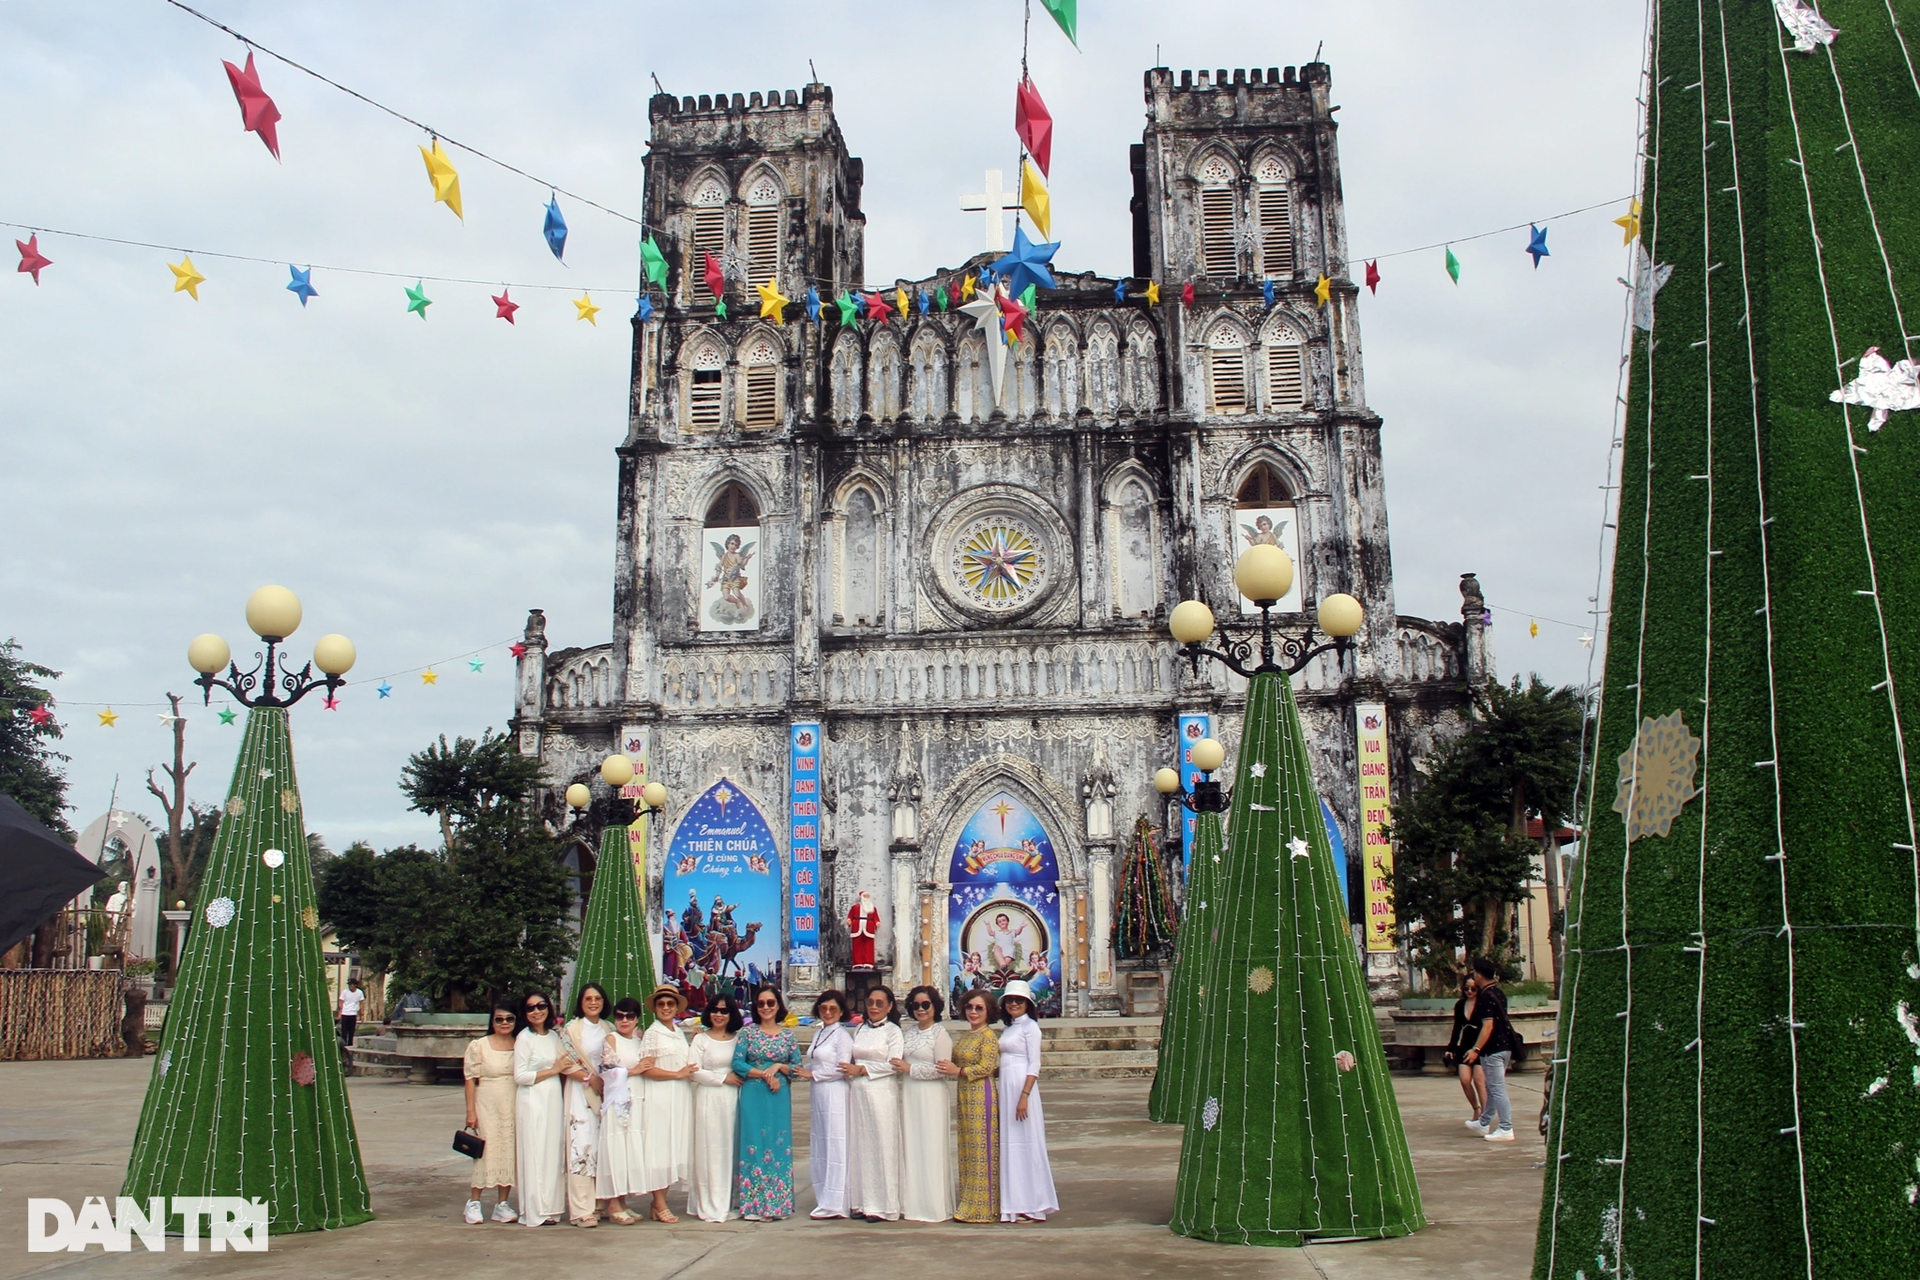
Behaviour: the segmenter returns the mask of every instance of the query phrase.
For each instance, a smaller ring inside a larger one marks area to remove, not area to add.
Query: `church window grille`
[[[1237,193],[1233,183],[1233,170],[1222,157],[1213,156],[1200,169],[1200,274],[1212,278],[1231,278],[1238,274],[1237,242],[1235,232],[1235,208]]]
[[[1270,412],[1281,413],[1297,412],[1310,407],[1311,398],[1307,378],[1309,366],[1306,342],[1291,325],[1277,320],[1268,327],[1264,338],[1267,385],[1267,403]]]
[[[688,411],[689,425],[696,430],[718,430],[722,421],[724,376],[722,353],[716,347],[705,345],[696,349],[691,360]]]
[[[739,528],[758,524],[760,517],[757,503],[748,489],[736,480],[726,484],[711,501],[704,520],[704,526],[708,528]]]
[[[757,286],[777,278],[781,272],[783,239],[782,233],[783,215],[779,188],[771,176],[763,174],[748,191],[746,216],[747,246],[747,280],[750,285]]]
[[[833,420],[849,424],[857,419],[860,407],[862,375],[860,353],[856,338],[850,333],[842,336],[836,344],[830,374],[830,388]]]
[[[1285,481],[1271,465],[1261,463],[1254,468],[1243,481],[1237,493],[1236,506],[1243,509],[1268,508],[1292,503],[1291,490]]]
[[[1260,251],[1259,262],[1262,275],[1279,279],[1291,278],[1295,270],[1291,200],[1286,171],[1277,159],[1269,157],[1256,170],[1256,207]]]
[[[756,340],[747,352],[744,373],[744,409],[742,419],[745,426],[759,428],[777,426],[779,418],[780,351],[771,339],[763,337]]]
[[[689,258],[685,274],[690,283],[694,303],[711,303],[715,298],[705,285],[705,255],[710,253],[718,260],[724,261],[727,255],[725,190],[715,181],[710,180],[697,191],[692,201],[691,230],[689,238]]]
[[[1215,330],[1208,343],[1209,410],[1217,414],[1243,414],[1248,407],[1246,351],[1240,334],[1232,328],[1224,326]]]

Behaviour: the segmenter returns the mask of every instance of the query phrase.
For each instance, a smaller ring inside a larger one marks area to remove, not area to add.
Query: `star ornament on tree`
[[[509,290],[507,286],[503,286],[503,291],[501,295],[494,295],[490,297],[496,308],[496,318],[501,318],[511,324],[515,323],[514,313],[519,309],[519,304],[510,301]]]
[[[1003,276],[1010,291],[1016,295],[1030,285],[1051,289],[1057,287],[1049,266],[1060,246],[1060,242],[1036,243],[1027,237],[1023,227],[1016,226],[1014,245],[1012,251],[992,265],[992,269],[996,276]]]
[[[227,61],[222,62],[242,113],[244,131],[256,132],[276,160],[280,159],[277,138],[277,124],[282,117],[272,99],[263,88],[255,68],[253,52],[249,49],[244,70]]]
[[[312,285],[310,280],[311,268],[302,269],[289,265],[291,280],[286,286],[288,291],[295,293],[304,308],[312,297],[318,296],[318,291]]]
[[[1637,198],[1630,202],[1629,212],[1621,217],[1613,220],[1613,224],[1623,228],[1623,247],[1631,243],[1640,234],[1640,224],[1641,204]]]
[[[1536,270],[1542,257],[1551,256],[1547,244],[1547,228],[1530,224],[1531,235],[1530,242],[1526,250],[1533,260],[1533,265]]]
[[[17,268],[18,273],[30,273],[36,286],[40,283],[39,273],[43,268],[52,265],[52,261],[41,253],[37,244],[37,233],[33,233],[26,242],[16,241],[16,246],[19,251],[21,260]]]
[[[1295,836],[1287,844],[1291,859],[1301,859],[1310,857],[1310,848],[1307,842],[1299,836]]]

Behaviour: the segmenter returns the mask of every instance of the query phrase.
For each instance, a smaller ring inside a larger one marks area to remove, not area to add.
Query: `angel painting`
[[[1242,536],[1249,547],[1259,545],[1281,546],[1280,537],[1284,532],[1288,522],[1284,519],[1277,522],[1269,515],[1262,514],[1257,516],[1252,524],[1241,524]]]
[[[715,557],[715,565],[712,575],[704,585],[707,590],[718,589],[719,598],[710,605],[709,613],[716,621],[729,626],[740,626],[752,620],[755,613],[755,605],[748,595],[750,582],[746,571],[757,549],[757,542],[744,542],[740,534],[731,532],[723,542],[709,542]]]

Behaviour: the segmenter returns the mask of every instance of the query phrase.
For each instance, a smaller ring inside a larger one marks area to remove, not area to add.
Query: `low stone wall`
[[[0,969],[0,1061],[121,1057],[126,1050],[120,1027],[122,1012],[122,974],[116,970]]]
[[[1401,1060],[1399,1065],[1431,1074],[1443,1074],[1448,1070],[1441,1057],[1452,1035],[1452,1001],[1437,1000],[1416,1002],[1388,1010],[1393,1032],[1391,1052]],[[1540,1003],[1509,1008],[1509,1021],[1523,1043],[1514,1056],[1512,1071],[1540,1070],[1545,1059],[1551,1058],[1557,1030],[1558,1002]]]

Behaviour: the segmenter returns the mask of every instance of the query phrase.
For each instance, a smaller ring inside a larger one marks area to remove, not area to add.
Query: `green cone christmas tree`
[[[1920,414],[1893,411],[1912,405],[1914,336],[1899,293],[1920,277],[1920,100],[1909,60],[1920,15],[1906,0],[1826,0],[1818,4],[1656,5],[1645,94],[1649,132],[1640,224],[1625,218],[1638,266],[1604,689],[1579,876],[1573,886],[1536,1276],[1738,1278],[1913,1276],[1920,1250],[1920,874],[1914,851],[1920,692]]]
[[[1192,852],[1186,875],[1185,912],[1176,933],[1175,952],[1148,1108],[1149,1119],[1156,1123],[1186,1123],[1191,1110],[1194,1058],[1198,1040],[1194,1031],[1200,1019],[1199,989],[1204,985],[1202,929],[1210,915],[1220,909],[1212,890],[1222,857],[1222,840],[1219,815],[1214,813],[1197,813]]]
[[[616,822],[605,827],[570,992],[565,1003],[571,1009],[575,995],[589,982],[598,982],[614,1001],[630,996],[645,1005],[657,985],[642,901],[632,863],[629,826]],[[642,1026],[652,1023],[651,1009],[642,1016]],[[629,802],[616,800],[615,804],[625,808]]]
[[[220,828],[202,881],[157,1062],[149,1080],[122,1194],[143,1203],[152,1196],[236,1196],[267,1201],[270,1234],[345,1227],[372,1217],[326,984],[317,912],[285,707],[250,710]]]
[[[1268,670],[1251,678],[1232,801],[1230,837],[1208,907],[1189,909],[1189,945],[1201,943],[1190,1110],[1186,1120],[1171,1230],[1183,1235],[1228,1243],[1299,1246],[1316,1239],[1407,1235],[1425,1225],[1407,1143],[1342,898],[1291,686],[1283,674]]]

